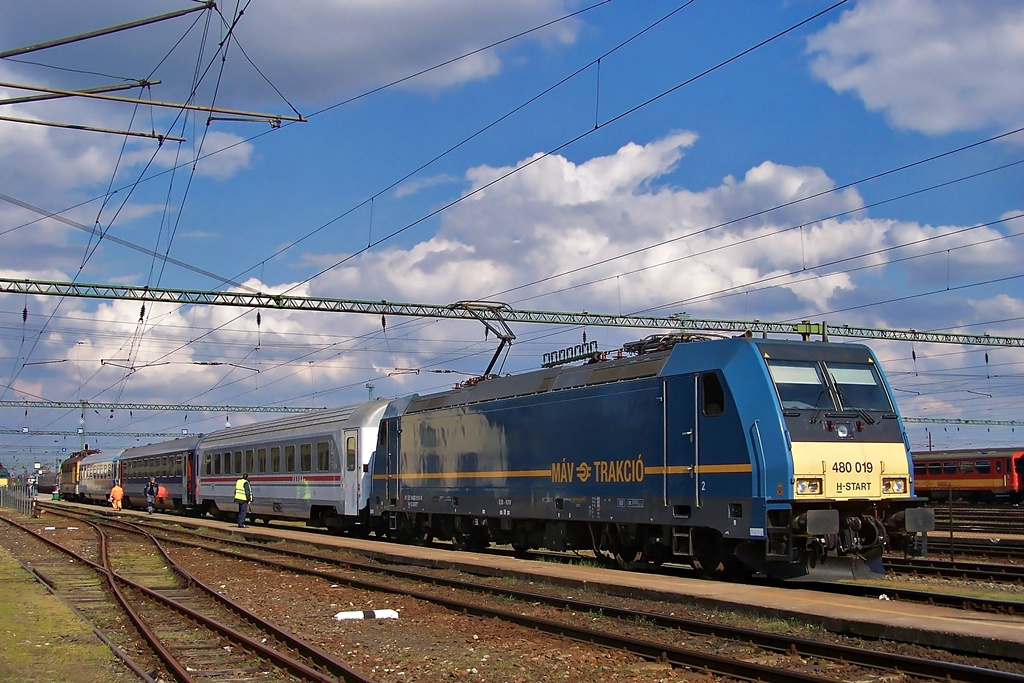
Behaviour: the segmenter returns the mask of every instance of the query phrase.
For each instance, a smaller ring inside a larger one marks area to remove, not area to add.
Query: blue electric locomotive
[[[876,359],[865,345],[740,338],[691,341],[677,334],[662,341],[652,353],[640,344],[636,356],[495,378],[440,393],[393,400],[383,414],[374,461],[370,515],[379,532],[407,541],[449,540],[466,548],[509,543],[519,552],[534,548],[591,550],[610,561],[689,562],[707,575],[739,575],[755,570],[780,579],[877,573],[885,547],[910,548],[916,533],[931,529],[932,515],[914,495],[906,434]]]

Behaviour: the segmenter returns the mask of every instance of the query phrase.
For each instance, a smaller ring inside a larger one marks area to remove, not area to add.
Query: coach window
[[[284,451],[285,460],[284,467],[285,471],[290,472],[296,471],[295,454],[295,445],[286,445]]]
[[[212,474],[212,461],[211,454],[208,453],[203,455],[203,470],[207,476]]]
[[[942,462],[928,462],[928,473],[931,475],[940,475],[942,472]]]
[[[213,454],[213,458],[214,472],[212,473],[219,475],[222,471],[222,459],[221,454]]]
[[[957,463],[954,461],[945,461],[943,464],[943,474],[949,475],[957,473]]]
[[[915,476],[924,475],[927,473],[927,467],[925,463],[915,462],[913,468],[913,472]]]
[[[346,469],[353,472],[356,468],[356,436],[348,436],[346,439]]]
[[[330,442],[317,442],[317,470],[323,472],[330,471]]]
[[[241,449],[233,452],[234,457],[233,464],[233,472],[240,474],[243,472],[243,465],[242,454],[243,456]]]
[[[963,461],[959,463],[959,470],[961,474],[975,474],[975,467],[973,462],[969,461]]]
[[[725,400],[723,387],[716,373],[707,373],[701,376],[702,394],[702,406],[704,415],[709,416],[713,416],[723,414]]]
[[[976,470],[979,474],[991,474],[991,461],[986,460],[975,462],[975,466]]]
[[[162,456],[161,461],[161,476],[166,476],[171,474],[170,465],[170,460],[169,456]]]
[[[231,463],[232,465],[231,454],[230,450],[223,453],[223,473],[228,474],[232,473]]]
[[[263,473],[267,471],[267,453],[266,448],[258,448],[257,451],[257,472]]]
[[[301,471],[308,472],[312,470],[312,445],[308,443],[300,444],[300,455]]]
[[[280,446],[273,446],[270,450],[270,472],[281,472]]]
[[[245,451],[245,466],[242,472],[246,472],[250,473],[254,472],[254,450],[249,449]]]
[[[185,473],[184,468],[184,458],[182,454],[177,454],[175,457],[175,461],[176,465],[175,470],[175,474],[178,476],[184,476]]]

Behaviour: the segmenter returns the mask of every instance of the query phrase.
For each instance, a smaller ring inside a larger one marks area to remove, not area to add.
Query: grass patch
[[[128,680],[135,678],[103,643],[96,636],[89,625],[83,622],[58,599],[32,578],[5,549],[0,548],[0,627],[0,680],[27,683],[73,682],[78,683],[108,683],[112,679]]]

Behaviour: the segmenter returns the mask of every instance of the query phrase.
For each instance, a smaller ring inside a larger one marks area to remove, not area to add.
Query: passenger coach
[[[370,488],[369,464],[376,444],[377,427],[387,402],[380,400],[359,405],[305,413],[295,416],[224,429],[207,435],[199,445],[201,463],[198,488],[202,511],[227,518],[237,510],[233,497],[236,479],[248,472],[254,499],[250,507],[250,517],[264,519],[304,519],[309,525],[361,532],[368,531],[367,498]]]
[[[105,503],[115,480],[120,479],[120,458],[124,449],[116,449],[109,451],[96,451],[82,458],[79,463],[78,470],[79,474],[77,500],[81,502]]]
[[[121,454],[121,476],[126,500],[125,507],[145,508],[146,504],[145,489],[150,477],[154,478],[158,488],[155,504],[156,509],[183,511],[197,507],[197,476],[195,471],[196,453],[202,435],[194,435],[166,442],[128,448]]]
[[[998,501],[1021,502],[1024,483],[1024,451],[1017,449],[963,449],[954,450],[915,452],[913,456],[915,477],[918,492],[934,500],[948,500],[950,496],[970,501],[989,502]]]

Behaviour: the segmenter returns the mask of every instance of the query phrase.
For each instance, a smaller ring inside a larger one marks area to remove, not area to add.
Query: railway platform
[[[243,531],[233,523],[206,518],[192,518],[157,513],[153,516],[188,526],[217,529],[254,537],[286,538],[293,541],[350,549],[379,560],[397,560],[437,568],[450,568],[480,575],[513,575],[536,582],[538,575],[554,585],[586,587],[619,596],[659,600],[716,609],[752,612],[772,617],[797,619],[818,625],[831,632],[864,637],[899,640],[956,651],[1020,659],[1024,640],[1024,617],[966,611],[937,606],[833,594],[795,587],[776,587],[685,578],[578,565],[568,565],[482,553],[458,552],[442,547],[404,546],[387,542],[316,533],[302,527],[280,524],[247,526]],[[148,516],[144,513],[126,510],[118,514]]]

